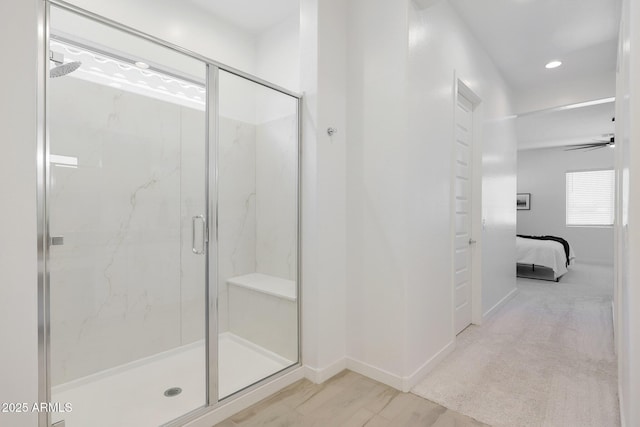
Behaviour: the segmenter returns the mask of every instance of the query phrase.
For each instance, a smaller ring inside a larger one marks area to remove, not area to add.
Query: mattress
[[[563,245],[557,241],[549,240],[539,240],[516,237],[517,259],[517,263],[547,267],[553,270],[556,278],[561,276],[567,272],[566,259],[565,251]],[[574,259],[573,248],[570,246],[570,260]]]

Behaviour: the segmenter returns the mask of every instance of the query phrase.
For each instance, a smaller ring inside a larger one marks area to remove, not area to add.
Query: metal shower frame
[[[49,402],[51,397],[50,354],[50,280],[48,267],[49,263],[49,203],[48,196],[50,187],[48,102],[50,19],[50,7],[54,6],[111,28],[151,42],[202,62],[207,67],[206,138],[206,207],[207,229],[206,298],[207,388],[206,405],[167,423],[165,427],[177,427],[203,416],[225,404],[238,398],[269,382],[281,377],[302,366],[302,329],[301,252],[302,230],[301,224],[302,142],[302,95],[184,48],[122,24],[61,0],[41,0],[38,4],[38,82],[37,101],[38,115],[37,138],[37,160],[38,279],[38,397],[40,402]],[[217,297],[218,293],[217,270],[218,226],[217,222],[218,170],[217,158],[218,144],[218,95],[219,69],[294,98],[297,103],[298,153],[297,166],[297,290],[297,307],[298,359],[296,363],[253,384],[219,401],[217,364],[218,324]],[[38,427],[51,427],[51,415],[43,412],[38,414]]]

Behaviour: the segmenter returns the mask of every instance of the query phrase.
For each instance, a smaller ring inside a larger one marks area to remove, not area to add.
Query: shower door
[[[300,365],[299,234],[299,95],[72,6],[48,5],[50,74],[46,82],[47,174],[45,233],[48,237],[41,316],[45,325],[39,347],[47,360],[45,382],[49,400],[64,410],[40,415],[40,426],[64,421],[66,427],[133,427],[176,426]]]
[[[218,313],[218,389],[220,398],[226,398],[299,362],[298,270],[298,102],[296,98],[221,69],[218,80],[218,141],[217,218],[218,228],[217,251]]]
[[[135,426],[159,426],[207,404],[206,298],[208,237],[207,232],[206,64],[200,61],[66,11],[51,7],[50,63],[51,77],[48,82],[49,164],[48,213],[49,217],[50,361],[51,402],[69,403],[71,410],[52,413],[52,423],[64,419],[66,427]]]

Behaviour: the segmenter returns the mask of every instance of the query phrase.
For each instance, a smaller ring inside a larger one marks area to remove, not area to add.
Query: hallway
[[[575,264],[559,283],[527,279],[518,279],[519,293],[498,312],[481,326],[472,326],[459,335],[456,350],[411,391],[416,394],[494,426],[619,427],[617,384],[617,365],[614,353],[611,307],[613,282],[611,269],[599,266]]]

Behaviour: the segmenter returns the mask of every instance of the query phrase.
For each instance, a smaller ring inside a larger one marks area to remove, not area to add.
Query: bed
[[[560,277],[567,273],[569,264],[575,257],[572,247],[563,239],[551,236],[519,236],[516,237],[517,259],[517,265],[518,276],[538,279],[559,281]],[[523,268],[530,268],[531,273],[541,269],[550,269],[553,273],[550,280],[543,275],[535,275],[523,274]]]

